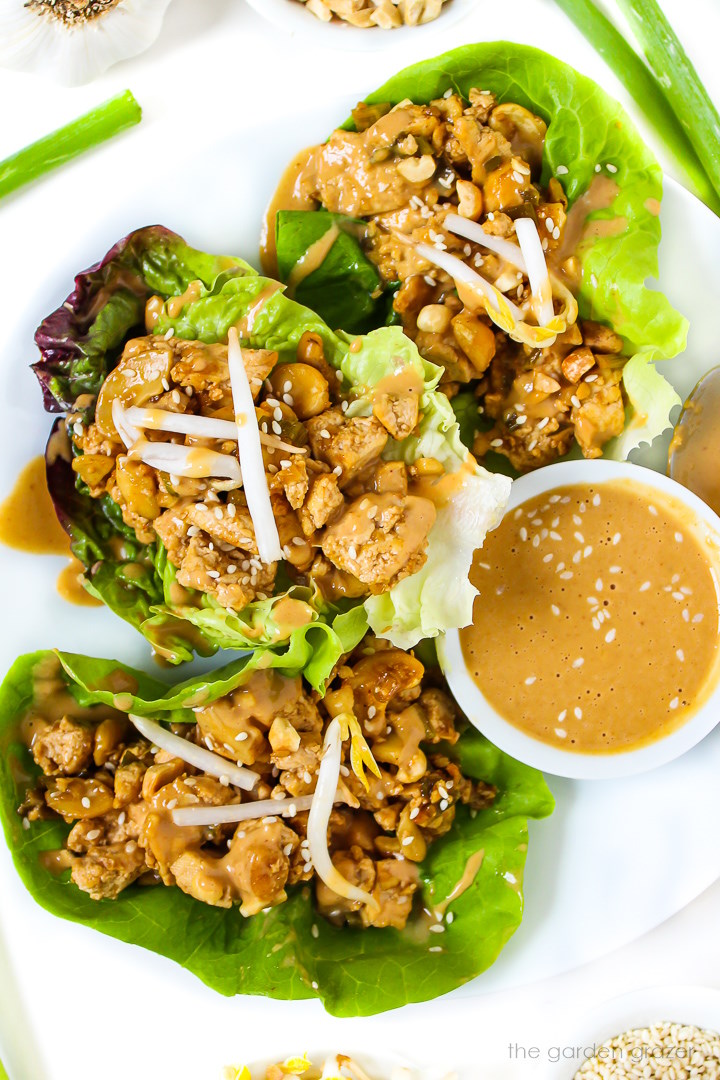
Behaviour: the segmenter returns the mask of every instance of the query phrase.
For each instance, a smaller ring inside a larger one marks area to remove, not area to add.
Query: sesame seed
[[[579,720],[582,719],[582,714],[583,716],[582,710],[580,707],[576,706],[574,709],[574,714],[575,718]]]
[[[560,615],[560,609],[557,605],[553,604],[551,606],[551,610],[553,614],[553,615],[558,616]]]
[[[592,553],[593,549],[592,545],[586,545],[583,551],[583,557],[588,558]]]
[[[215,579],[219,578],[220,574],[219,571],[215,570],[210,570],[206,572],[209,578]]]
[[[555,541],[560,541],[562,540],[562,536],[558,533],[556,531],[552,531],[549,533],[550,539],[551,539]]]
[[[169,393],[170,387],[169,383],[167,379],[167,378],[163,377],[162,380],[162,385],[165,391]]]
[[[559,575],[562,580],[569,580],[573,578],[573,572],[569,571],[565,571]]]
[[[697,624],[703,621],[704,617],[705,616],[701,613],[697,613],[692,619],[692,623]]]
[[[525,681],[525,685],[529,686],[534,684],[536,680],[536,676],[533,675],[528,677],[523,681]]]
[[[555,733],[557,737],[563,739],[567,737],[567,733],[564,729],[560,728],[556,728]]]
[[[682,617],[685,622],[689,622],[689,613],[688,609],[683,609],[682,613]]]
[[[81,803],[84,808],[89,809],[91,805],[90,799],[86,796],[81,799]]]
[[[86,838],[88,841],[92,841],[98,838],[101,834],[101,829],[93,829],[86,834]]]
[[[428,929],[432,932],[437,933],[441,933],[445,931],[445,927],[438,923],[431,925]]]
[[[682,533],[678,531],[674,535],[674,539],[679,543],[683,542],[684,537]]]
[[[606,167],[607,171],[613,174],[617,173],[618,169],[616,168],[618,167],[611,163],[606,163]]]
[[[174,809],[177,805],[178,801],[177,797],[172,799],[167,802],[166,807],[166,808],[170,810]]]
[[[415,807],[410,811],[409,815],[409,819],[411,820],[415,820],[419,814],[419,807]]]
[[[559,723],[563,723],[566,718],[567,714],[567,711],[568,710],[564,709],[559,713],[557,718]]]
[[[375,705],[370,705],[367,711],[367,715],[369,719],[373,719],[375,716],[377,711]]]
[[[584,662],[585,662],[583,657],[578,657],[572,662],[572,666],[574,669],[578,669],[583,666]]]
[[[620,542],[621,538],[621,532],[617,532],[613,535],[612,540],[612,544],[615,546]]]
[[[581,403],[577,395],[572,395],[571,397],[571,401],[572,405],[576,408],[580,408]]]
[[[679,699],[676,695],[670,702],[669,705],[669,709],[674,710],[678,708],[679,704]]]
[[[520,528],[519,533],[520,539],[524,542],[526,542],[528,538],[528,533],[527,528],[523,526]]]
[[[547,553],[543,558],[543,562],[546,563],[552,561],[553,557],[554,557],[552,553]]]
[[[446,799],[442,799],[439,805],[441,812],[443,812],[447,810],[449,805],[449,801]]]
[[[676,651],[676,655],[677,659],[681,662],[684,662],[685,656],[684,657],[684,652],[681,648]]]
[[[503,440],[500,438],[496,438],[491,441],[490,444],[491,447],[499,447],[503,445]]]
[[[583,544],[584,542],[584,538],[583,534],[578,531],[576,531],[573,535],[574,535],[574,537],[579,543]]]
[[[402,846],[408,846],[413,843],[414,837],[412,836],[407,836],[403,838],[401,842]]]
[[[603,583],[601,578],[597,578],[595,583],[595,587],[596,591],[600,592],[603,591]]]
[[[569,172],[568,167],[562,165],[558,165],[555,171],[557,175],[565,175]]]
[[[313,938],[317,939],[319,936],[319,929],[317,925],[318,924],[312,924],[311,929],[311,934]]]
[[[277,420],[273,420],[272,425],[272,429],[273,433],[279,436],[283,432],[280,424]]]
[[[560,237],[560,228],[556,227],[553,231],[552,235],[554,240],[558,240]]]
[[[616,630],[613,628],[608,631],[605,635],[605,643],[611,643],[614,641],[616,634]]]

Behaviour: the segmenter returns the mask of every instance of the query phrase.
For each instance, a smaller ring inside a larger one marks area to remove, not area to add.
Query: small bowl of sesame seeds
[[[720,721],[718,706],[720,675],[720,519],[703,501],[667,476],[630,463],[601,460],[561,462],[515,480],[504,519],[476,554],[470,578],[478,590],[470,625],[446,635],[438,650],[449,686],[469,720],[505,752],[544,771],[571,778],[611,778],[641,772],[669,762],[699,743]]]
[[[635,1080],[642,1077],[649,1080],[687,1080],[691,1077],[719,1077],[720,1071],[720,991],[711,987],[679,986],[654,986],[632,992],[603,1003],[589,1016],[583,1019],[565,1045],[555,1047],[547,1080]]]

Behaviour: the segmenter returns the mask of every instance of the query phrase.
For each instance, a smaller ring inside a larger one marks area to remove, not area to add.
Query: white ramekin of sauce
[[[610,778],[645,771],[675,759],[702,740],[720,720],[720,584],[720,518],[696,496],[666,476],[633,464],[601,460],[561,462],[520,478],[514,483],[505,517],[475,556],[471,577],[478,590],[470,626],[447,634],[439,646],[440,660],[451,689],[469,720],[503,751],[546,772],[573,778]]]

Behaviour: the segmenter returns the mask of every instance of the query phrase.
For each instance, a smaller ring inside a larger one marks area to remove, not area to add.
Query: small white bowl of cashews
[[[446,29],[472,10],[478,0],[247,0],[253,9],[280,29],[294,36],[311,38],[314,42],[335,50],[360,51],[373,51],[386,46],[395,47],[410,40],[420,44],[424,39],[429,46],[439,29]]]

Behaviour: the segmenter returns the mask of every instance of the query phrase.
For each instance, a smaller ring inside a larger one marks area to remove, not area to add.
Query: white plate
[[[263,1058],[283,1027],[283,1047],[370,1041],[374,1052],[411,1050],[416,1059],[441,1066],[436,1007],[428,1005],[370,1020],[337,1021],[327,1017],[318,1002],[269,1003],[261,999],[222,999],[169,961],[54,918],[35,906],[17,879],[6,851],[0,850],[0,1052],[16,1080],[91,1080],[102,1061],[104,1080],[123,1080],[143,1062],[142,1077],[172,1075],[173,1080],[216,1080],[222,1063]],[[105,151],[57,174],[56,178],[15,200],[4,222],[0,290],[5,315],[0,371],[0,496],[10,489],[21,466],[42,450],[49,426],[29,364],[33,358],[32,335],[38,320],[68,295],[73,273],[96,259],[125,232],[159,220],[209,251],[233,251],[253,257],[263,207],[283,166],[296,148],[322,138],[352,106],[347,100],[220,138],[198,135],[194,155],[158,153],[156,131],[134,133],[121,184],[115,182],[110,206],[88,195],[86,221],[79,215],[78,192],[104,192],[109,158]],[[551,820],[532,825],[527,873],[525,921],[492,970],[453,996],[453,1009],[443,1009],[443,1031],[451,1029],[459,1063],[476,1057],[477,995],[545,978],[598,957],[642,934],[676,912],[720,876],[720,857],[715,824],[720,816],[720,736],[715,735],[675,764],[631,781],[596,784],[551,780],[559,804]],[[54,581],[62,561],[0,550],[3,596],[0,666],[4,671],[17,653],[54,645],[142,664],[148,653],[140,636],[104,609],[73,609],[54,596]],[[669,184],[663,211],[662,281],[666,291],[693,322],[688,353],[665,368],[683,396],[706,369],[718,362],[716,328],[720,221],[674,184]],[[109,1017],[127,1022],[127,1037],[107,1045]],[[649,464],[662,463],[662,447],[640,455]],[[152,176],[143,180],[143,162],[152,166]]]

